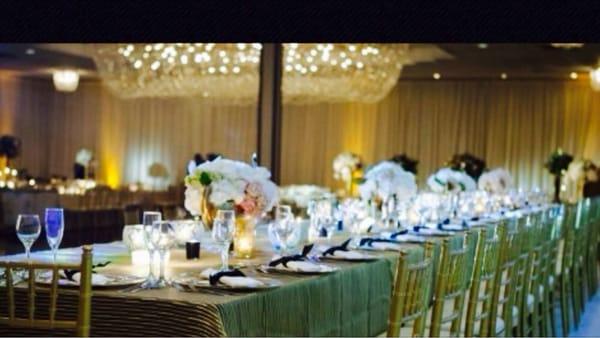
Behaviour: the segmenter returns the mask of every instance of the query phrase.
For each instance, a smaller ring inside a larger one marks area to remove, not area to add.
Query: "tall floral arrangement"
[[[271,173],[264,167],[253,167],[243,162],[225,159],[218,157],[212,161],[201,164],[194,169],[185,179],[186,188],[185,195],[185,208],[193,215],[199,215],[211,219],[210,211],[219,208],[233,208],[238,215],[257,217],[273,208],[278,198],[277,186],[270,179]]]
[[[440,193],[445,192],[472,191],[477,189],[477,184],[473,178],[462,171],[454,170],[450,168],[442,168],[430,176],[427,181],[428,186],[432,191]]]
[[[479,177],[478,184],[479,189],[487,191],[493,193],[503,193],[511,189],[513,185],[513,181],[512,177],[508,171],[502,168],[497,168],[490,171],[484,173]]]
[[[554,177],[554,201],[559,203],[560,199],[560,194],[561,178],[568,168],[569,164],[574,160],[573,156],[569,154],[564,152],[561,148],[559,148],[552,153],[547,161],[546,160],[545,166],[548,170]]]
[[[365,174],[364,181],[359,187],[360,196],[364,199],[376,199],[385,200],[393,195],[400,201],[408,200],[416,195],[417,191],[417,186],[414,174],[404,170],[401,165],[388,161],[383,161],[369,169]]]
[[[339,154],[334,158],[333,163],[333,172],[335,180],[340,180],[344,182],[346,193],[352,195],[354,192],[354,183],[355,175],[362,167],[362,160],[358,155],[351,152],[344,152]]]

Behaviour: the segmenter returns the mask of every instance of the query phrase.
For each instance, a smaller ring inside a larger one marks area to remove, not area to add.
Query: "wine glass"
[[[141,286],[143,288],[153,288],[157,287],[157,280],[154,273],[154,258],[156,251],[151,239],[152,229],[154,222],[162,220],[162,216],[160,212],[152,211],[145,211],[143,214],[143,223],[144,235],[149,255],[149,266],[148,275],[146,279]]]
[[[155,284],[155,288],[164,288],[169,284],[165,277],[165,260],[167,252],[172,248],[175,243],[175,233],[174,228],[170,222],[166,221],[155,221],[151,227],[151,242],[154,249],[158,252],[160,257],[159,266],[159,277]]]
[[[64,231],[64,213],[62,208],[47,208],[45,211],[45,228],[47,241],[51,249],[53,256],[53,260],[56,264],[57,252],[59,247],[62,240],[63,235]]]
[[[282,255],[285,255],[292,245],[291,245],[290,240],[294,232],[295,228],[295,223],[293,219],[293,214],[289,205],[277,205],[275,213],[275,221],[269,225],[269,230],[270,234],[275,242],[279,244],[281,251]]]
[[[325,231],[327,240],[329,243],[331,239],[337,225],[337,223],[334,217],[333,210],[332,201],[328,199],[322,199],[317,202],[317,213],[319,229]]]
[[[19,239],[23,244],[25,248],[26,256],[27,260],[31,259],[30,258],[30,251],[31,247],[36,240],[39,236],[41,232],[41,227],[39,217],[38,215],[28,214],[19,214],[17,219],[16,228],[17,235]]]
[[[220,246],[221,252],[221,271],[225,271],[229,269],[229,247],[232,240],[235,228],[235,212],[232,210],[218,210],[215,218],[213,222],[212,237],[215,242]]]

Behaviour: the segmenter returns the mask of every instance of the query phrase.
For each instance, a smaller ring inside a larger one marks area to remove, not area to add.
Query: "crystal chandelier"
[[[94,46],[93,54],[100,75],[105,84],[113,93],[124,98],[149,97],[172,97],[195,96],[211,98],[229,103],[243,104],[256,102],[259,79],[259,68],[261,44],[255,43],[220,44],[210,43],[156,43],[152,44],[99,44]],[[408,44],[303,44],[284,44],[283,59],[283,80],[282,89],[285,102],[299,103],[314,102],[375,102],[383,98],[395,84],[407,59]]]

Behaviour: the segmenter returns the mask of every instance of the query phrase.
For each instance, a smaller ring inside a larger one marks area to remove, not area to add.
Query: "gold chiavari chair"
[[[548,249],[547,245],[549,238],[546,236],[550,233],[548,227],[545,226],[545,221],[543,212],[537,212],[529,215],[527,225],[527,230],[528,236],[526,245],[529,249],[529,253],[527,269],[529,276],[525,280],[525,291],[527,295],[525,299],[527,310],[521,312],[527,315],[521,317],[522,323],[521,327],[523,336],[539,336],[542,331],[545,324],[544,318],[545,298],[545,293],[548,288],[547,281],[546,255],[544,251]]]
[[[573,248],[575,241],[575,237],[574,233],[577,214],[577,205],[573,204],[567,204],[565,208],[564,214],[561,226],[561,231],[562,243],[560,252],[563,256],[559,257],[560,267],[560,277],[559,275],[561,313],[562,335],[567,336],[570,330],[571,306],[573,302],[572,268],[573,266]]]
[[[554,306],[556,278],[556,270],[559,245],[560,223],[561,219],[558,216],[558,208],[554,207],[544,211],[542,220],[543,228],[542,235],[543,233],[542,266],[542,275],[541,280],[543,287],[541,290],[541,310],[540,317],[541,321],[540,334],[543,336],[556,336],[556,324],[554,318]]]
[[[403,326],[407,329],[411,330],[411,336],[416,336],[420,337],[424,336],[425,330],[425,322],[427,315],[430,296],[430,290],[432,283],[433,255],[433,243],[427,243],[424,252],[414,250],[410,252],[401,252],[398,261],[395,282],[388,321],[387,337],[400,337]]]
[[[0,268],[4,269],[6,277],[7,311],[7,316],[0,316],[0,325],[5,325],[11,327],[51,330],[62,329],[74,330],[79,337],[87,337],[90,333],[91,311],[92,246],[84,246],[80,265],[72,264],[54,264],[27,262],[0,262]],[[77,320],[60,320],[56,319],[58,292],[59,271],[63,269],[76,269],[80,271],[80,281],[78,315]],[[36,307],[36,270],[52,270],[52,278],[49,293],[49,304],[48,319],[35,319]],[[27,317],[20,317],[16,310],[16,297],[20,294],[15,292],[17,288],[13,284],[13,273],[14,269],[24,269],[28,271],[27,288]]]
[[[519,312],[519,308],[515,305],[517,285],[517,272],[520,255],[522,239],[522,234],[519,230],[517,219],[510,219],[505,221],[499,233],[500,239],[500,257],[495,276],[494,291],[492,298],[492,309],[489,332],[491,328],[497,327],[496,321],[500,318],[504,321],[504,336],[509,337],[514,335],[513,332],[518,324]]]
[[[495,322],[493,331],[491,331],[491,316],[497,313],[491,309],[496,302],[493,298],[495,294],[494,289],[495,278],[498,266],[501,241],[504,233],[504,225],[500,224],[495,229],[491,228],[484,228],[479,231],[478,240],[467,306],[464,335],[467,337],[478,336],[483,337],[491,335],[496,336],[500,335],[505,329],[504,322],[501,318],[497,318]]]
[[[581,200],[577,204],[577,215],[574,224],[574,241],[572,259],[572,302],[574,318],[574,326],[578,329],[582,314],[585,308],[585,284],[587,277],[587,264],[585,264],[585,259],[587,251],[588,233],[588,215],[590,198]]]
[[[449,336],[460,336],[465,296],[467,292],[468,277],[467,274],[469,257],[469,247],[474,239],[474,232],[467,232],[466,234],[458,235],[443,239],[441,250],[441,258],[435,280],[434,300],[432,309],[430,337]]]
[[[596,293],[598,286],[598,239],[600,223],[600,197],[597,197],[591,200],[591,205],[589,215],[589,223],[588,227],[589,231],[589,235],[587,247],[586,261],[588,274],[588,290],[589,288],[588,298],[590,298]]]
[[[530,239],[531,233],[531,229],[528,225],[529,217],[525,216],[517,219],[517,233],[516,237],[517,243],[516,249],[518,253],[515,264],[515,268],[511,277],[511,283],[513,284],[515,296],[513,305],[516,306],[517,320],[511,324],[516,324],[514,331],[515,335],[524,336],[524,332],[529,331],[529,315],[533,312],[534,300],[530,295],[529,290],[530,286],[529,279],[531,275],[531,262],[530,257],[531,243]]]

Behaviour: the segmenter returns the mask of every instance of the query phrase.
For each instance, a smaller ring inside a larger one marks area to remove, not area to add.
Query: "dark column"
[[[262,45],[260,69],[260,79],[259,88],[257,122],[258,127],[257,138],[258,136],[257,145],[258,163],[270,169],[272,174],[272,178],[277,184],[280,178],[281,140],[282,95],[281,94],[282,72],[282,44],[277,44],[267,43]]]

